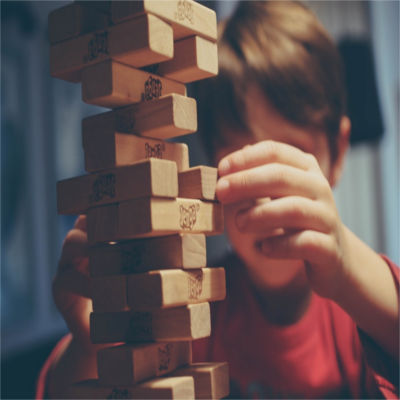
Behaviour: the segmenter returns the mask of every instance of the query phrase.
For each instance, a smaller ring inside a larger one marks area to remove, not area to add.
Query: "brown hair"
[[[205,146],[210,156],[214,158],[216,149],[227,146],[229,138],[224,133],[231,129],[249,134],[244,98],[250,85],[255,84],[283,117],[296,125],[315,128],[324,131],[328,136],[332,158],[336,158],[336,140],[341,118],[345,113],[346,102],[341,58],[331,38],[311,11],[300,3],[292,1],[242,1],[238,6],[232,16],[219,26],[219,75],[198,84],[196,88],[198,96],[199,126]]]

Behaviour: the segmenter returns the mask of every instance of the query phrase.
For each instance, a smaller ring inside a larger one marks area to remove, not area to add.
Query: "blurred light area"
[[[371,31],[376,67],[378,88],[386,130],[379,148],[379,177],[382,189],[381,200],[382,221],[384,229],[384,252],[400,265],[400,164],[399,160],[400,152],[400,89],[399,40],[400,36],[399,27],[399,1],[373,1],[370,5]]]

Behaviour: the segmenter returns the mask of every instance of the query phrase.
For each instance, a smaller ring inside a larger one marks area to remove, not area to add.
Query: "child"
[[[393,397],[397,391],[398,337],[398,270],[388,259],[377,254],[363,243],[343,225],[337,213],[331,189],[339,180],[350,133],[350,122],[345,115],[345,99],[339,56],[331,40],[310,11],[296,2],[243,2],[222,28],[219,45],[220,75],[200,85],[199,117],[207,148],[218,165],[220,178],[217,185],[217,197],[225,206],[226,230],[234,252],[218,263],[227,269],[227,300],[213,305],[213,332],[211,337],[193,343],[194,361],[209,360],[230,362],[231,398],[306,398]],[[57,398],[71,382],[96,376],[96,352],[99,347],[90,344],[88,321],[91,301],[61,289],[68,275],[80,270],[83,288],[87,284],[86,233],[85,218],[81,217],[66,238],[54,287],[55,300],[72,333],[61,342],[47,364],[47,393]]]

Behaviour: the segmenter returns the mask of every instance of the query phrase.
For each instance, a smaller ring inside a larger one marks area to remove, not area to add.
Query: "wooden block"
[[[184,400],[189,400],[194,399],[194,386],[193,377],[176,377],[158,378],[133,386],[125,386],[111,385],[107,386],[101,385],[96,379],[79,382],[71,386],[65,395],[65,399],[156,399],[164,399],[173,400],[177,399]]]
[[[48,30],[50,43],[53,44],[81,35],[94,31],[106,29],[110,22],[110,17],[103,9],[93,6],[91,2],[75,2],[54,10],[49,14],[48,21]]]
[[[193,304],[205,302],[211,302],[223,300],[226,294],[225,277],[225,272],[224,268],[204,268],[191,271],[175,270],[151,271],[147,273],[139,274],[132,274],[127,276],[127,290],[128,306],[133,310],[150,310],[156,308],[161,308],[178,307],[187,304]]]
[[[177,233],[194,233],[217,234],[223,232],[223,213],[222,204],[216,203],[204,202],[200,200],[179,198],[173,199],[143,198],[100,207],[89,208],[87,216],[88,240],[91,245],[100,242],[110,242],[145,237],[170,235]]]
[[[50,71],[52,76],[72,82],[79,82],[81,78],[81,69],[111,58],[125,64],[135,67],[142,67],[170,59],[173,55],[173,38],[172,29],[169,25],[153,15],[144,15],[139,17],[111,27],[106,30],[94,32],[52,45],[50,49]]]
[[[177,307],[184,305],[223,300],[226,294],[225,281],[225,268],[205,268],[190,271],[176,270],[177,269],[152,271],[147,273],[124,275],[97,277],[91,279],[92,289],[93,311],[98,312],[127,311],[125,310],[140,311]]]
[[[170,375],[173,376],[190,376],[194,378],[195,394],[195,399],[219,399],[227,397],[229,394],[229,370],[228,363],[224,362],[215,363],[207,362],[202,363],[194,363],[189,366],[178,369]]]
[[[131,165],[113,169],[99,173],[86,175],[60,181],[57,184],[57,190],[58,212],[61,214],[79,214],[84,213],[91,207],[106,204],[120,202],[136,198],[152,196],[157,197],[168,197],[173,198],[177,196],[178,192],[178,181],[176,164],[172,161],[151,158]]]
[[[99,382],[105,385],[125,385],[129,386],[144,380],[164,375],[173,371],[180,367],[184,366],[191,363],[191,342],[173,342],[169,343],[158,343],[134,345],[125,345],[105,348],[97,352],[97,366]]]
[[[135,104],[122,108],[85,118],[82,122],[82,131],[85,136],[87,131],[100,132],[117,132],[135,134],[140,136],[149,137],[157,139],[165,139],[195,132],[197,129],[197,115],[196,102],[193,98],[189,98],[178,94],[170,94],[154,100]]]
[[[196,198],[206,200],[215,200],[215,191],[218,172],[216,168],[205,166],[196,166],[185,171],[181,171],[178,175],[179,193],[179,197],[188,198]]]
[[[89,248],[89,268],[91,277],[116,275],[134,273],[141,273],[156,269],[177,268],[187,269],[202,268],[206,266],[206,243],[204,234],[178,234],[168,236],[136,240],[117,243],[113,245],[105,245],[93,246]]]
[[[95,312],[108,312],[129,310],[127,302],[127,275],[114,275],[116,276],[97,277],[91,278],[91,294],[93,310]]]
[[[111,60],[107,60],[84,69],[82,72],[82,100],[87,103],[110,108],[122,107],[134,103],[151,100],[167,94],[175,93],[183,95],[186,95],[186,88],[184,84],[137,69],[125,65]]]
[[[175,161],[179,172],[189,168],[189,157],[188,146],[183,143],[172,143],[163,141],[158,139],[154,139],[127,134],[104,130],[85,130],[83,137],[83,141],[86,171],[91,172],[132,164],[138,161],[150,158],[151,157]]]
[[[187,83],[211,77],[218,74],[218,57],[217,44],[198,36],[194,36],[181,40],[174,43],[174,58],[151,67],[152,72],[180,82]]]
[[[195,35],[200,35],[213,41],[217,41],[217,28],[216,15],[214,11],[192,0],[169,0],[169,1],[142,0],[140,1],[113,1],[111,10],[113,23],[117,23],[144,13],[150,13],[158,16],[171,24],[174,31],[174,38],[177,39]]]
[[[155,341],[159,342],[168,341],[184,341],[197,339],[210,336],[211,331],[210,308],[208,303],[200,303],[174,308],[159,310],[155,310],[151,312],[134,312],[130,311],[116,312],[91,313],[90,318],[90,331],[92,343],[135,342]]]

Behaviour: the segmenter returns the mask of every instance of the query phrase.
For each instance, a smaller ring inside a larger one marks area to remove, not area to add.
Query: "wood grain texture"
[[[92,130],[86,129],[83,134],[83,143],[85,162],[85,168],[87,172],[94,172],[129,165],[142,160],[150,158],[156,158],[174,161],[177,165],[178,172],[189,168],[189,157],[188,146],[184,143],[171,143],[158,139],[154,139],[116,132],[111,130]]]
[[[218,55],[217,44],[201,37],[197,36],[187,38],[174,42],[174,57],[170,60],[161,63],[153,67],[154,72],[158,74],[183,83],[188,83],[218,75]]]
[[[124,345],[105,348],[97,352],[97,366],[99,382],[104,385],[132,385],[145,380],[167,374],[181,367],[191,363],[191,342],[177,342],[157,343],[133,345]]]
[[[147,272],[151,270],[177,268],[187,269],[202,268],[206,266],[206,243],[204,234],[179,234],[153,238],[140,239],[122,242],[111,245],[107,244],[103,245],[93,246],[89,248],[89,270],[92,277],[116,275]]]
[[[194,378],[195,392],[195,399],[219,399],[227,397],[229,394],[229,372],[228,363],[224,362],[204,362],[202,363],[194,363],[189,366],[178,369],[170,375],[173,376],[190,376]]]
[[[179,39],[195,35],[199,35],[214,41],[217,39],[217,26],[216,15],[214,11],[192,0],[142,0],[138,1],[113,1],[111,10],[113,23],[118,23],[124,20],[135,17],[144,13],[150,13],[156,15],[171,24],[174,31],[174,38]]]
[[[172,80],[131,67],[111,60],[107,60],[84,69],[82,72],[82,100],[87,103],[108,108],[113,108],[125,106],[143,101],[149,101],[167,94],[176,93],[182,95],[186,95],[186,89],[185,85]]]
[[[98,31],[64,41],[50,46],[50,70],[51,76],[73,82],[80,82],[82,69],[111,58],[122,63],[135,67],[142,67],[170,59],[173,55],[173,38],[172,27],[155,16],[146,14],[135,19],[129,20],[121,24],[112,26],[105,30]]]
[[[86,175],[60,181],[57,184],[57,192],[58,212],[61,214],[71,214],[75,215],[85,213],[89,208],[105,204],[115,203],[142,197],[164,197],[175,198],[178,193],[178,186],[177,169],[176,164],[172,161],[150,158],[150,159],[138,162],[132,165],[112,169],[99,173]]]
[[[195,198],[205,200],[215,200],[215,192],[218,172],[216,168],[205,166],[197,166],[181,172],[178,175],[179,193],[179,197],[188,198]]]
[[[127,311],[144,311],[183,306],[183,305],[224,300],[226,293],[224,268],[204,268],[187,271],[172,269],[151,271],[147,273],[111,276],[95,277],[91,279],[92,289],[93,311],[98,312]]]
[[[81,35],[94,31],[106,29],[110,23],[110,15],[106,12],[106,8],[99,8],[94,5],[100,2],[74,2],[50,12],[48,19],[48,31],[50,44],[54,44]]]
[[[208,337],[211,332],[210,308],[208,303],[199,303],[175,308],[156,310],[149,312],[134,312],[130,311],[116,312],[93,312],[90,316],[90,333],[92,343],[138,342],[155,341],[159,342],[170,341],[182,341],[193,340]]]
[[[128,275],[127,280],[127,290],[128,306],[133,310],[149,310],[157,308],[163,308],[176,307],[188,304],[219,301],[224,299],[226,294],[225,281],[225,272],[224,268],[204,268],[190,271],[174,270],[153,271],[142,274],[136,274]]]
[[[84,136],[91,132],[116,132],[135,134],[141,136],[159,139],[166,139],[195,132],[197,129],[197,115],[196,102],[194,99],[176,94],[170,94],[154,100],[135,104],[111,111],[99,114],[83,119],[82,124],[82,131]]]
[[[204,233],[209,235],[223,233],[223,213],[222,204],[216,203],[204,202],[200,200],[179,198],[173,199],[141,198],[121,203],[98,207],[90,208],[87,215],[88,239],[90,245],[100,242],[110,242],[145,237],[170,235],[177,233]]]
[[[108,386],[101,385],[98,380],[90,380],[79,382],[71,386],[65,394],[65,399],[142,399],[155,400],[153,399],[178,400],[194,400],[194,383],[192,377],[166,377],[162,378],[157,378],[137,385],[131,386],[108,385]]]

